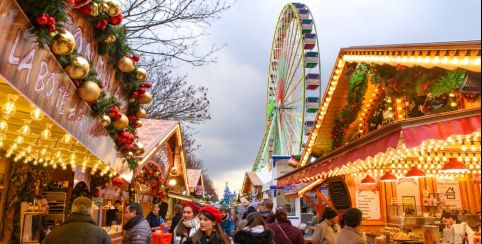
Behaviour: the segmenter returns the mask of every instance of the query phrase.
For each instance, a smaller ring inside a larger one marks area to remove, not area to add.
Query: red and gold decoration
[[[73,58],[70,65],[68,65],[65,69],[66,73],[70,76],[68,77],[72,78],[73,80],[77,80],[85,78],[88,74],[90,70],[90,65],[88,61],[84,58],[80,56],[76,56],[78,57]]]
[[[164,200],[168,196],[163,185],[163,180],[161,170],[155,163],[149,161],[142,169],[142,170],[134,180],[137,184],[146,185],[150,187],[150,193],[153,198],[153,203],[158,203]]]
[[[82,84],[79,88],[79,96],[85,101],[89,103],[95,102],[98,98],[100,95],[101,91],[97,83],[96,83],[92,81],[86,81],[82,83]]]
[[[58,34],[56,35],[54,40],[52,44],[52,52],[57,55],[62,56],[67,55],[72,53],[76,45],[74,36],[69,31],[62,29],[63,30],[59,30]]]
[[[136,129],[142,126],[140,119],[146,117],[146,113],[140,104],[146,104],[152,101],[152,96],[147,90],[152,84],[146,81],[148,76],[147,71],[137,66],[140,56],[132,52],[127,43],[127,29],[122,24],[123,18],[121,6],[118,0],[53,0],[49,1],[19,0],[19,4],[34,25],[33,33],[37,36],[37,42],[40,47],[50,46],[52,51],[76,86],[80,97],[89,104],[93,112],[93,116],[99,117],[99,122],[108,132],[117,143],[118,150],[124,154],[130,167],[134,169],[139,159],[136,152],[137,148],[133,142],[127,145],[118,139],[120,134],[127,131],[136,141]],[[116,97],[108,97],[103,90],[102,81],[98,80],[96,76],[95,65],[77,53],[75,39],[72,34],[63,28],[68,18],[68,11],[78,11],[92,25],[97,43],[99,54],[107,56],[111,59],[112,68],[116,70],[116,77],[120,82],[125,94],[129,94],[129,102],[127,106],[127,111],[122,112],[119,110],[120,104]]]

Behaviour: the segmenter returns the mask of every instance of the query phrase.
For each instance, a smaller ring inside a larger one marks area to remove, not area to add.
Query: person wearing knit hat
[[[173,244],[183,244],[188,238],[193,236],[200,228],[200,221],[198,217],[199,211],[199,205],[195,203],[191,202],[187,202],[183,204],[183,213],[182,220],[174,229],[173,234]]]
[[[238,224],[238,226],[236,230],[239,231],[243,230],[245,226],[246,226],[248,221],[248,217],[257,212],[256,208],[253,206],[249,206],[247,210],[243,216],[243,218]]]
[[[315,231],[313,235],[312,242],[314,244],[336,244],[337,235],[342,230],[338,223],[339,221],[338,213],[333,209],[327,206],[324,211],[322,216],[323,220],[318,226],[317,224]]]
[[[184,243],[187,244],[230,244],[230,242],[219,224],[222,222],[222,217],[221,212],[217,209],[209,205],[206,205],[200,209],[199,220],[200,218],[200,229],[191,237]]]

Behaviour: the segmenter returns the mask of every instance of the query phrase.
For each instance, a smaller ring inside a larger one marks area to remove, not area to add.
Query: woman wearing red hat
[[[200,221],[198,217],[199,209],[199,205],[191,202],[183,203],[183,216],[182,220],[175,228],[173,234],[174,234],[173,241],[174,244],[181,244],[185,243],[188,238],[193,236],[200,228]]]
[[[200,221],[200,229],[191,237],[184,244],[231,244],[224,232],[220,226],[222,220],[222,216],[220,211],[212,206],[207,205],[201,208],[199,217]]]

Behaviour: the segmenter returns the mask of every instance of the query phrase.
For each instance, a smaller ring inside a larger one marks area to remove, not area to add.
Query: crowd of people
[[[236,209],[223,207],[218,208],[208,205],[202,207],[195,203],[189,202],[174,207],[175,215],[172,219],[169,231],[172,235],[172,244],[305,244],[304,232],[291,224],[286,210],[278,207],[273,213],[273,202],[267,198],[260,203],[250,203],[244,200]],[[63,224],[51,230],[45,227],[42,244],[68,243],[75,244],[111,244],[111,239],[103,228],[99,227],[91,216],[93,203],[88,197],[78,197],[72,204],[71,213]],[[359,209],[353,208],[344,211],[340,222],[340,213],[330,207],[326,207],[318,224],[312,227],[313,234],[311,244],[362,244],[367,243],[361,233],[362,213]],[[145,218],[142,205],[131,201],[123,211],[125,222],[123,226],[124,233],[122,244],[152,244],[152,231],[158,229],[163,220],[159,215],[159,206],[153,206],[150,213]],[[444,242],[451,244],[473,243],[473,231],[464,223],[458,223],[455,216],[448,213],[443,215],[443,220],[446,226],[444,230]],[[45,212],[48,213],[48,204],[46,199],[42,198],[39,202],[43,204]],[[39,221],[40,226],[45,222]]]

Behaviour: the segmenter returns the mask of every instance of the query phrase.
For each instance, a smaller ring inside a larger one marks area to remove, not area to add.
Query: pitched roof
[[[189,188],[193,188],[197,187],[198,184],[201,178],[202,172],[202,170],[194,169],[187,169],[187,174],[188,184]]]
[[[142,143],[145,147],[145,151],[142,157],[146,157],[151,151],[155,149],[157,145],[166,141],[175,131],[180,121],[155,120],[151,119],[143,119],[143,126],[138,129],[138,133],[139,137],[138,142]]]
[[[247,177],[248,177],[253,185],[254,186],[261,186],[263,185],[261,180],[255,172],[248,171],[250,172],[246,172]]]

